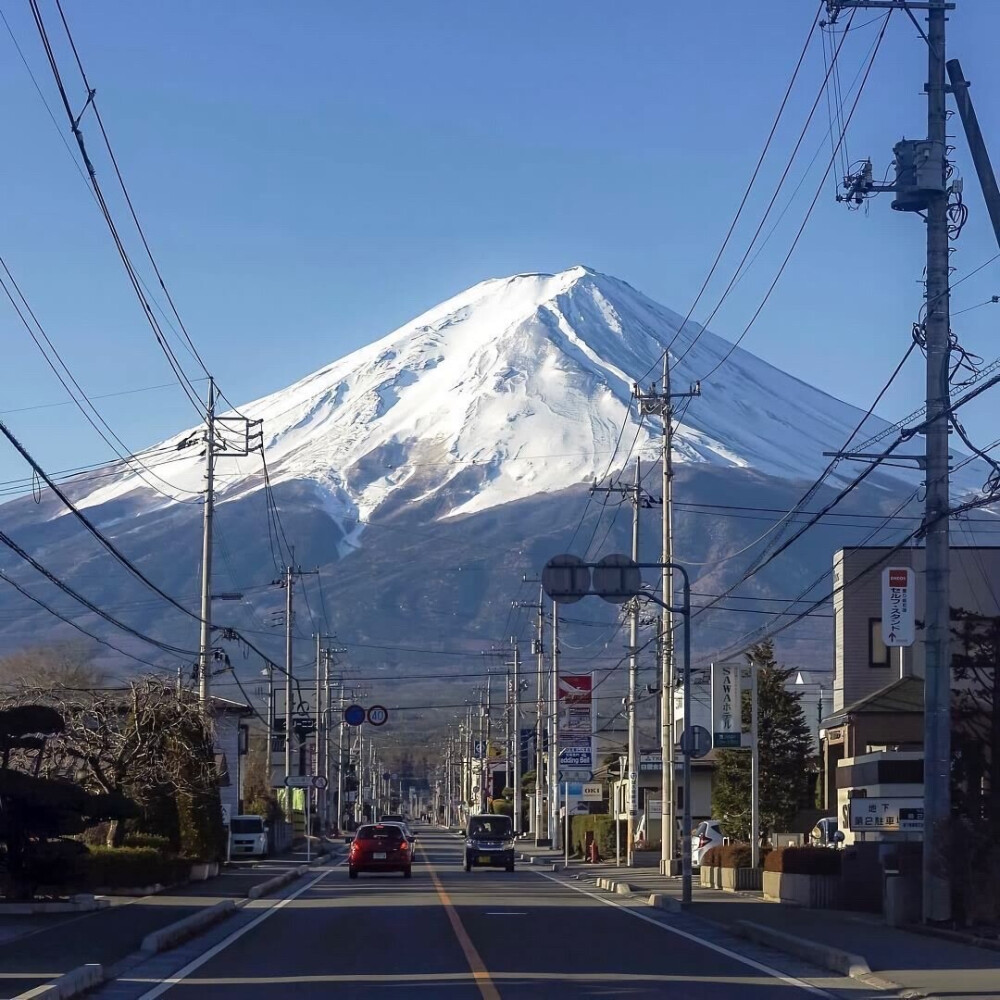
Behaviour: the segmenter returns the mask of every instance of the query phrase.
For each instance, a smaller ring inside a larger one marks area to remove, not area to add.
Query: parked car
[[[230,824],[230,856],[235,857],[239,856],[266,857],[268,850],[268,828],[262,816],[249,814],[232,817]]]
[[[363,824],[357,831],[349,849],[348,862],[349,877],[354,880],[360,872],[402,872],[405,878],[410,878],[412,873],[413,843],[406,835],[402,826],[397,823]]]
[[[845,839],[842,834],[838,839],[839,825],[836,815],[819,819],[810,833],[810,843],[815,846],[836,847]]]
[[[700,822],[692,834],[691,848],[692,854],[692,865],[700,866],[704,853],[713,847],[720,846],[724,843],[720,820],[712,819]]]
[[[504,867],[509,873],[515,870],[513,822],[509,816],[490,814],[470,816],[465,832],[466,838],[464,869],[469,873],[473,867]]]

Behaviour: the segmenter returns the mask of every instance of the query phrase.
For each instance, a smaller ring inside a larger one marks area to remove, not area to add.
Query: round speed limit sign
[[[379,726],[383,725],[388,721],[389,715],[388,711],[385,707],[378,705],[372,705],[367,712],[367,721],[374,726]]]

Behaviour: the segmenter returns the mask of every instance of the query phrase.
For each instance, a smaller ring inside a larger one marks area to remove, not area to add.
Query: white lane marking
[[[835,1000],[832,994],[810,984],[714,943],[655,919],[635,909],[539,871],[535,873],[559,885],[567,887],[615,908],[668,932],[686,939],[700,946],[707,948],[792,986],[828,1000]]]
[[[249,923],[239,928],[222,941],[189,963],[169,978],[165,979],[151,990],[143,994],[140,1000],[155,1000],[232,944],[241,937],[310,889],[330,874],[333,869],[341,866],[347,861],[346,856],[336,865],[324,871],[293,894],[283,898],[274,905],[270,907]]]

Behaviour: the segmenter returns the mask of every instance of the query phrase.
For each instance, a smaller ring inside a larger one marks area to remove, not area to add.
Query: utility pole
[[[759,673],[757,661],[750,659],[751,681],[751,844],[752,868],[757,870],[760,854],[760,770],[759,747]]]
[[[553,849],[559,847],[560,829],[558,812],[560,791],[559,786],[559,651],[558,640],[558,604],[553,600],[552,608],[551,688],[550,692],[551,706],[549,715],[551,726],[549,748],[549,767],[548,786],[550,798],[549,803],[549,834]]]
[[[639,768],[639,752],[637,744],[637,714],[638,636],[640,607],[638,598],[633,598],[629,603],[630,636],[627,709],[628,729],[628,776],[630,793],[627,811],[627,831],[626,862],[629,867],[633,866],[634,837],[637,812],[637,787]],[[658,502],[649,496],[642,488],[641,459],[637,458],[634,483],[631,487],[623,485],[591,488],[591,492],[620,492],[623,497],[628,497],[633,507],[632,542],[631,552],[633,560],[638,561],[639,541],[639,512],[641,507],[651,507]],[[622,779],[627,776],[623,772]]]
[[[274,665],[268,661],[265,668],[267,679],[267,711],[266,715],[267,745],[266,756],[268,789],[273,786],[274,769],[273,764],[273,750],[275,723]]]
[[[926,140],[903,140],[894,146],[896,173],[894,184],[875,184],[870,160],[843,181],[847,193],[839,199],[855,206],[879,191],[894,191],[893,209],[922,213],[926,224],[925,317],[921,330],[926,354],[925,505],[923,528],[925,540],[925,613],[923,919],[930,924],[950,919],[950,855],[944,839],[950,814],[950,716],[951,688],[949,488],[950,377],[949,200],[954,188],[948,179],[947,142],[946,12],[956,6],[947,0],[897,0],[890,5],[882,0],[826,0],[833,21],[843,8],[896,8],[905,10],[922,35],[928,49]],[[984,148],[979,134],[968,134],[978,170],[983,164]],[[960,111],[969,97],[959,70],[957,91]],[[990,190],[983,189],[992,216],[995,212],[995,179]],[[927,31],[921,30],[915,16],[917,10],[926,11]],[[962,116],[968,133],[967,115]]]
[[[638,758],[637,741],[637,705],[636,701],[638,668],[638,657],[639,597],[632,597],[629,614],[630,624],[628,686],[628,742],[629,800],[627,826],[626,867],[632,867],[634,860],[634,846],[637,805]],[[639,523],[641,478],[641,459],[636,458],[633,505],[632,542],[631,554],[633,561],[639,562]]]
[[[199,651],[199,702],[204,712],[208,710],[211,693],[212,636],[211,618],[212,614],[211,593],[214,502],[215,428],[215,380],[209,375],[209,383],[206,416],[206,486],[203,517],[200,644]]]
[[[676,836],[677,832],[675,778],[674,692],[676,687],[673,626],[673,498],[672,491],[673,469],[672,463],[674,400],[701,396],[700,383],[695,383],[688,392],[672,393],[671,388],[669,349],[663,353],[662,390],[657,392],[654,384],[644,393],[636,383],[633,388],[633,396],[638,400],[641,415],[654,414],[661,416],[662,511],[661,580],[663,606],[661,618],[662,645],[661,688],[661,838],[660,875],[676,875]],[[690,789],[684,788],[685,803],[689,799]]]
[[[477,795],[480,813],[485,813],[487,809],[486,796],[486,782],[485,773],[487,756],[486,735],[486,721],[487,721],[483,689],[480,693],[479,758],[480,765],[479,770],[479,786]]]
[[[345,789],[344,774],[345,767],[344,762],[344,739],[345,723],[343,717],[344,703],[345,699],[344,692],[344,680],[342,676],[339,685],[338,712],[339,719],[338,728],[337,786],[337,815],[336,828],[339,833],[342,829],[343,818],[345,813],[344,806],[344,793]]]
[[[950,339],[948,196],[946,188],[946,84],[945,53],[946,16],[944,0],[935,0],[928,12],[928,138],[936,155],[941,190],[928,196],[926,223],[926,276],[927,313],[925,321],[927,430],[925,439],[927,476],[925,506],[926,557],[925,570],[926,604],[925,755],[924,780],[925,798],[923,856],[923,915],[926,922],[941,922],[950,919],[950,872],[938,862],[947,855],[945,827],[950,818],[950,714],[951,682],[949,490]]]
[[[285,613],[285,741],[284,767],[286,780],[292,773],[292,745],[293,725],[292,721],[293,689],[293,591],[294,569],[289,565],[286,569],[284,582],[286,602]],[[291,800],[291,792],[286,789],[289,805]],[[289,807],[289,817],[292,812]]]
[[[513,718],[512,723],[514,735],[513,750],[513,777],[514,799],[513,815],[515,835],[520,835],[522,831],[522,794],[520,716],[520,660],[518,640],[512,636],[511,642],[513,647],[513,700],[512,708]]]
[[[545,727],[544,664],[544,620],[543,593],[540,587],[537,609],[537,634],[535,642],[537,695],[536,709],[535,758],[536,769],[534,829],[536,847],[543,838],[542,830],[544,817],[545,787],[544,743]]]

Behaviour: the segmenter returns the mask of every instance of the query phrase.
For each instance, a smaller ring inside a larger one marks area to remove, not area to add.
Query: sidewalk
[[[224,900],[245,898],[249,889],[307,861],[304,849],[256,862],[236,862],[224,868],[221,875],[203,882],[188,883],[155,895],[140,897],[108,897],[113,904],[108,908],[87,913],[20,916],[0,916],[0,996],[6,1000],[85,964],[94,963],[111,966],[137,950],[145,936],[195,912]]]
[[[866,958],[874,976],[892,982],[917,995],[953,1000],[1000,1000],[1000,952],[988,950],[886,926],[877,915],[839,910],[810,909],[765,901],[761,893],[732,893],[702,888],[695,883],[689,915],[733,931],[737,921],[748,921]],[[656,869],[616,867],[613,863],[593,865],[572,861],[567,875],[592,890],[601,876],[630,884],[635,899],[642,901],[653,891],[680,899],[681,879],[661,877]],[[523,852],[549,861],[553,852],[543,853],[533,847]]]

